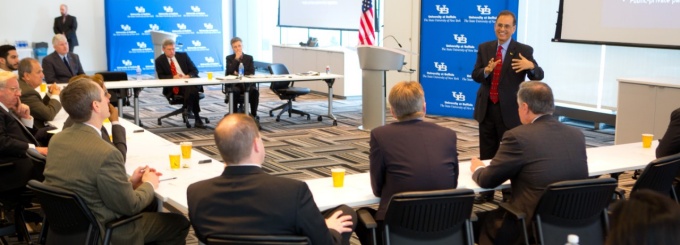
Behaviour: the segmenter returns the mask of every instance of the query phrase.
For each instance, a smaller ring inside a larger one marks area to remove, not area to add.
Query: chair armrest
[[[506,211],[512,215],[517,219],[519,220],[523,220],[526,218],[526,214],[516,209],[512,206],[505,202],[500,202],[499,205],[500,208]]]
[[[39,162],[46,162],[46,157],[38,152],[37,150],[33,148],[29,148],[26,152],[27,157],[28,157],[34,161]]]
[[[477,222],[478,220],[478,216],[473,212],[471,212],[470,221],[473,222]]]
[[[102,245],[109,245],[110,242],[113,229],[129,223],[136,220],[141,218],[143,213],[140,213],[133,216],[127,217],[122,217],[118,219],[112,221],[105,224],[105,233]]]
[[[14,166],[14,163],[12,162],[8,162],[6,163],[0,163],[0,168],[10,167]]]
[[[625,190],[617,187],[615,190],[614,194],[615,196],[616,197],[621,200],[625,200]]]
[[[368,211],[361,209],[360,208],[357,212],[357,217],[358,215],[359,221],[360,219],[367,229],[375,229],[377,226],[377,224],[374,218]]]
[[[105,228],[108,230],[110,229],[114,229],[121,226],[129,223],[136,220],[141,218],[143,213],[141,213],[128,217],[122,217],[118,219],[112,221],[105,224]]]

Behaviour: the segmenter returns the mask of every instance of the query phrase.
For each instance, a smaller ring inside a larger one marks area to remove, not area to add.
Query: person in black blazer
[[[47,147],[41,147],[39,143],[33,136],[35,132],[32,127],[33,119],[30,115],[30,110],[28,106],[21,103],[19,98],[21,90],[18,83],[17,75],[11,72],[5,71],[0,71],[0,109],[0,163],[6,163],[13,162],[15,166],[7,169],[0,168],[0,190],[20,189],[25,186],[30,178],[42,179],[42,171],[44,166],[34,166],[34,163],[27,157],[26,153],[29,148],[34,148],[43,155],[47,155]]]
[[[169,39],[165,39],[162,45],[162,48],[164,53],[155,59],[155,69],[159,79],[168,79],[191,78],[198,77],[198,71],[193,62],[187,54],[183,52],[175,52],[175,42]],[[170,99],[173,95],[182,94],[184,99],[183,107],[187,112],[191,111],[195,116],[195,128],[205,128],[205,126],[200,118],[199,114],[201,110],[199,102],[200,101],[199,92],[203,91],[202,86],[180,86],[176,87],[163,87],[163,95]],[[170,66],[174,63],[174,67]]]
[[[68,6],[64,4],[60,4],[60,11],[61,15],[55,18],[53,26],[53,30],[54,34],[63,34],[67,38],[69,50],[74,53],[74,47],[79,45],[76,33],[77,27],[78,26],[77,22],[76,17],[68,14]]]
[[[225,76],[232,75],[238,75],[238,68],[240,63],[244,64],[244,75],[254,75],[255,71],[253,57],[243,53],[242,45],[242,41],[239,37],[235,37],[230,40],[234,54],[226,56],[226,62],[227,68],[225,72]],[[251,114],[252,116],[257,118],[257,110],[259,103],[259,90],[251,83],[241,83],[231,86],[237,99],[242,93],[243,95],[246,88],[249,88],[249,99]],[[232,105],[232,112],[237,112],[237,102]]]
[[[480,140],[480,158],[483,160],[492,158],[496,152],[499,144],[505,131],[520,125],[520,121],[517,112],[517,103],[516,96],[519,86],[527,77],[531,80],[542,80],[545,74],[533,57],[533,48],[511,39],[516,27],[516,17],[511,11],[501,11],[496,19],[495,30],[497,40],[483,43],[478,47],[477,59],[472,74],[473,80],[480,83],[473,117],[479,122]],[[503,58],[498,87],[498,103],[493,103],[490,99],[491,82],[494,76],[494,68],[500,61],[495,59],[498,45],[503,46]]]
[[[558,121],[551,115],[554,111],[554,101],[552,91],[548,85],[539,81],[522,82],[518,93],[519,117],[522,125],[507,131],[504,136],[499,149],[487,167],[477,158],[472,159],[470,169],[473,174],[472,178],[481,188],[495,188],[507,180],[511,181],[512,196],[508,202],[512,207],[527,214],[526,220],[530,221],[538,201],[547,186],[558,181],[587,179],[588,173],[585,138],[582,132],[575,128],[567,126]],[[503,219],[503,211],[493,211],[487,215],[478,214],[482,225],[479,244],[514,244],[515,241],[519,242],[521,227],[511,218]],[[499,228],[497,220],[504,220]]]
[[[516,18],[513,12],[505,10],[498,14],[494,28],[498,39],[480,44],[478,49],[477,58],[472,74],[473,80],[480,83],[474,110],[474,119],[479,122],[480,159],[485,160],[493,158],[497,151],[502,138],[505,132],[521,124],[517,115],[516,93],[520,84],[524,81],[527,76],[532,80],[541,80],[544,76],[543,71],[533,57],[533,47],[517,42],[511,38],[516,29]],[[499,78],[497,90],[497,101],[493,102],[490,94],[496,65],[499,65]],[[493,192],[486,192],[476,199],[476,203],[493,200]],[[502,62],[496,58],[498,46],[502,46]]]
[[[324,216],[319,210],[306,183],[296,180],[267,174],[262,168],[266,152],[254,118],[239,113],[227,115],[215,128],[215,143],[226,165],[222,175],[211,179],[200,181],[190,185],[187,190],[187,198],[189,218],[199,240],[205,244],[208,237],[220,234],[243,235],[288,235],[307,236],[312,244],[348,244],[356,221],[356,212],[346,205],[326,211]]]
[[[661,139],[659,139],[659,143],[656,149],[656,157],[659,158],[680,153],[680,108],[676,108],[671,114],[670,121],[667,129],[665,133]]]
[[[77,75],[85,74],[78,55],[69,51],[68,43],[65,36],[61,34],[58,34],[53,37],[52,42],[55,51],[43,59],[42,65],[45,81],[48,83],[67,83],[70,78]],[[67,62],[64,61],[65,58]]]
[[[424,93],[421,86],[417,81],[396,83],[391,90],[389,96],[390,111],[398,122],[379,127],[372,130],[370,135],[370,167],[371,185],[374,195],[381,198],[378,210],[366,209],[375,216],[375,220],[381,225],[377,228],[382,231],[382,224],[389,201],[394,194],[409,191],[423,191],[447,189],[453,189],[457,187],[459,171],[457,154],[457,135],[453,130],[428,122],[424,121],[425,111],[425,104]],[[356,232],[363,244],[367,244],[370,239],[370,232],[360,225]],[[381,241],[381,235],[376,238]]]

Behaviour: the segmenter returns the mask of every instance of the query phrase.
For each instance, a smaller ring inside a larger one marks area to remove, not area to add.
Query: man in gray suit
[[[588,178],[588,169],[584,134],[579,130],[562,124],[551,115],[554,111],[554,101],[552,91],[548,85],[539,81],[523,82],[517,94],[519,107],[518,111],[520,120],[523,125],[513,128],[505,133],[498,151],[489,166],[485,166],[479,159],[473,157],[470,169],[473,173],[473,180],[482,188],[495,188],[507,180],[511,180],[512,196],[508,202],[512,207],[527,214],[527,220],[531,220],[536,205],[547,185],[560,181],[583,179]],[[513,244],[518,240],[521,228],[517,222],[508,217],[503,218],[503,211],[491,211],[482,222],[479,244]]]
[[[69,79],[77,75],[85,74],[78,55],[70,51],[66,37],[62,34],[58,34],[53,37],[52,41],[53,47],[55,51],[44,58],[42,62],[42,66],[44,70],[45,81],[48,83],[68,83]]]
[[[135,169],[131,177],[126,176],[123,156],[113,145],[103,140],[100,134],[100,129],[105,118],[109,117],[109,101],[103,89],[90,79],[85,78],[70,83],[61,94],[63,106],[75,124],[52,137],[45,172],[45,184],[70,190],[80,195],[96,218],[103,238],[104,224],[123,216],[135,215],[151,204],[154,198],[154,189],[158,187],[160,174],[153,169],[147,167]],[[144,212],[142,218],[113,231],[112,244],[142,244],[146,243],[171,244],[184,244],[189,227],[189,221],[181,214],[167,213]]]
[[[49,91],[42,98],[36,89],[42,84],[43,77],[44,77],[42,68],[39,62],[32,58],[25,58],[20,61],[19,66],[19,83],[22,93],[21,98],[22,102],[28,105],[31,111],[31,115],[34,119],[34,126],[38,129],[43,128],[47,126],[46,122],[52,120],[62,108],[59,95],[61,91],[61,88],[55,84],[49,87]]]

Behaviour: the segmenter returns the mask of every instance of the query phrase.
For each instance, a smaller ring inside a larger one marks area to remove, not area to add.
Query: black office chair
[[[125,90],[121,93],[121,89],[107,89],[109,94],[111,94],[110,102],[116,107],[118,107],[118,99],[121,98],[123,99],[123,106],[130,106],[130,99],[133,94],[133,90],[130,88]],[[127,81],[128,77],[126,72],[114,71],[113,72],[109,71],[101,72],[95,73],[102,75],[104,81],[108,82],[111,81]],[[123,110],[120,107],[119,110]]]
[[[239,88],[237,88],[235,84],[222,84],[222,93],[225,94],[225,98],[224,102],[225,104],[229,104],[229,95],[231,94],[234,96],[233,101],[237,104],[236,109],[235,111],[232,111],[232,113],[244,113],[248,109],[244,107],[245,95],[244,93],[241,93]],[[234,106],[230,105],[230,108],[234,108]]]
[[[647,165],[638,178],[631,190],[631,192],[641,189],[650,189],[658,192],[664,195],[668,195],[678,203],[678,197],[674,189],[673,182],[680,169],[680,153],[672,155],[659,158],[654,160]],[[617,189],[617,194],[620,199],[625,199],[625,191],[621,189]]]
[[[310,243],[307,237],[303,236],[267,235],[217,235],[213,236],[207,237],[207,244],[210,245],[275,245],[273,244],[282,245],[306,245]]]
[[[56,187],[46,185],[40,182],[34,180],[30,180],[27,187],[35,193],[39,200],[46,217],[43,223],[43,234],[40,236],[45,239],[45,244],[90,244],[94,245],[99,244],[100,239],[100,228],[94,215],[81,197],[76,193]],[[125,217],[105,224],[105,235],[103,239],[103,244],[107,245],[110,243],[112,231],[116,228],[129,223],[142,217],[142,213],[129,217]]]
[[[284,104],[273,109],[269,112],[270,116],[273,116],[273,111],[280,109],[282,110],[279,113],[276,118],[276,122],[280,121],[280,116],[285,112],[289,113],[288,114],[290,118],[293,113],[303,116],[307,116],[307,120],[310,120],[310,114],[299,110],[293,109],[292,105],[292,101],[296,98],[301,95],[310,94],[310,88],[294,87],[294,81],[282,81],[280,82],[272,82],[270,88],[281,100],[287,100],[287,103]],[[289,73],[285,65],[279,63],[275,63],[268,66],[269,74],[276,75],[284,75]],[[321,117],[317,118],[321,120]]]
[[[164,95],[168,101],[170,105],[184,105],[184,96],[180,89],[173,89],[176,88],[181,88],[179,87],[168,88],[164,88]],[[186,108],[182,107],[169,113],[158,118],[157,121],[158,125],[162,125],[162,119],[168,118],[172,116],[181,115],[184,122],[187,128],[191,128],[189,117],[189,113],[193,113]],[[200,117],[200,119],[204,120],[207,125],[211,121],[206,117]],[[202,92],[198,92],[199,100],[204,98],[205,96]],[[175,91],[179,91],[176,94]]]
[[[617,186],[616,180],[612,178],[598,178],[591,179],[563,181],[551,184],[547,187],[536,206],[532,222],[533,234],[538,244],[564,244],[569,234],[577,234],[581,244],[604,244],[605,239],[609,224],[607,209]],[[515,209],[507,203],[499,203],[500,207],[505,210],[516,219],[521,221],[524,240],[525,244],[530,244],[526,224],[526,214]]]
[[[474,192],[469,189],[452,189],[450,190],[442,190],[398,193],[392,196],[387,208],[384,223],[384,229],[383,240],[384,244],[422,244],[426,245],[445,244],[474,244],[472,226],[471,222],[477,220],[472,211]],[[376,223],[372,216],[365,210],[360,209],[358,215],[367,228],[375,228]],[[376,231],[373,229],[373,244],[376,244]]]
[[[12,172],[15,175],[20,175],[24,176],[21,184],[5,182],[9,179],[7,176],[1,176],[0,183],[0,242],[3,244],[8,244],[4,237],[11,235],[17,235],[19,241],[24,241],[28,244],[32,244],[29,233],[26,227],[26,223],[24,215],[24,204],[31,198],[26,198],[26,194],[27,190],[22,186],[31,174],[31,168],[27,166],[18,166],[11,162],[7,162],[5,163],[0,163],[0,173],[8,173]],[[6,214],[7,213],[13,211],[13,220],[8,220]],[[21,170],[16,169],[23,167]]]

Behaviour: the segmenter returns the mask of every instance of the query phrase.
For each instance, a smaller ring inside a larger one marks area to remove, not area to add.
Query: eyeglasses
[[[3,89],[7,89],[12,93],[17,93],[15,92],[20,91],[20,88],[18,87],[10,87],[12,88],[8,87],[4,87]]]

